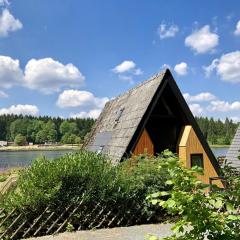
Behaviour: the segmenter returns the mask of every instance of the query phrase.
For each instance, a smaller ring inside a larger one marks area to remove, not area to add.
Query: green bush
[[[54,160],[47,159],[43,157],[38,159],[33,162],[32,166],[23,171],[20,176],[16,189],[4,197],[2,204],[5,209],[11,209],[15,207],[22,209],[30,209],[38,211],[49,204],[63,207],[72,202],[78,202],[84,192],[85,198],[92,202],[105,202],[107,206],[113,205],[125,207],[131,209],[134,200],[138,200],[144,209],[146,195],[151,192],[166,188],[165,184],[167,177],[166,171],[159,168],[159,164],[163,159],[160,157],[150,157],[145,155],[124,161],[123,164],[113,165],[107,157],[90,152],[85,151],[69,154]]]
[[[26,137],[20,134],[17,134],[14,140],[15,144],[19,146],[25,145],[27,142]]]
[[[198,180],[196,176],[202,173],[202,169],[195,167],[188,169],[181,166],[178,158],[169,151],[165,151],[163,154],[167,156],[165,163],[162,162],[159,167],[167,170],[171,178],[165,183],[173,187],[168,191],[162,191],[156,192],[148,196],[149,201],[154,205],[158,205],[167,210],[169,214],[178,215],[178,219],[173,229],[174,233],[171,237],[162,238],[166,240],[202,240],[206,239],[221,240],[240,240],[240,235],[239,231],[240,225],[240,179],[233,168],[225,167],[224,171],[226,180],[229,185],[225,190],[214,185],[205,184]],[[212,192],[208,190],[212,188]],[[154,237],[151,239],[159,239]]]
[[[61,142],[65,144],[77,144],[81,143],[81,138],[78,136],[74,134],[67,133],[63,135],[61,139]]]

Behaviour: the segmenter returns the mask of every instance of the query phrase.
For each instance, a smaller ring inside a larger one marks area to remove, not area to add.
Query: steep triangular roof
[[[240,124],[239,126],[234,137],[231,145],[229,149],[226,157],[229,163],[231,163],[233,167],[239,168],[240,171],[240,159],[239,161],[238,156],[240,156]]]
[[[210,148],[202,134],[190,110],[174,80],[171,72],[167,69],[132,89],[110,101],[106,104],[103,110],[95,124],[84,147],[91,151],[102,151],[102,153],[108,154],[114,162],[118,162],[127,157],[128,157],[133,150],[153,110],[165,88],[167,85],[171,89],[178,102],[185,119],[186,123],[192,126],[203,147],[216,171],[219,175],[219,166]]]

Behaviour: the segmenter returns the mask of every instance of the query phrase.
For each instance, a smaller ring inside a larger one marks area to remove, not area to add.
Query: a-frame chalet
[[[86,149],[109,155],[114,163],[119,162],[132,155],[142,154],[146,151],[150,154],[156,155],[167,149],[179,154],[180,158],[186,167],[197,165],[204,168],[204,176],[200,177],[203,182],[209,183],[210,179],[220,176],[220,168],[216,159],[211,150],[181,93],[170,71],[167,69],[132,89],[108,102],[105,106],[90,134],[89,138],[85,144]]]

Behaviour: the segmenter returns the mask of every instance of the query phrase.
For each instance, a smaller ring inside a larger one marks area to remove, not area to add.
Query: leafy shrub
[[[147,194],[160,189],[164,190],[166,187],[165,183],[167,179],[166,171],[158,167],[163,158],[159,157],[151,157],[144,155],[133,158],[125,161],[121,164],[114,166],[106,156],[100,155],[91,152],[83,151],[79,151],[81,152],[69,154],[54,160],[47,159],[42,157],[34,161],[32,165],[21,173],[16,189],[5,196],[2,203],[3,207],[10,210],[15,207],[22,209],[29,209],[39,211],[49,204],[63,207],[70,203],[78,202],[82,195],[91,202],[104,202],[106,206],[116,205],[134,212],[133,201],[137,201],[142,205],[143,211],[146,201],[145,199]]]
[[[21,146],[21,145],[25,145],[27,142],[26,137],[20,134],[17,134],[14,140],[15,144]]]
[[[2,175],[1,173],[0,178],[0,182],[3,182],[7,180],[8,176],[6,175]]]
[[[171,236],[163,239],[170,240],[186,240],[190,239],[195,240],[213,239],[224,240],[236,240],[240,239],[240,235],[239,231],[240,225],[240,178],[231,174],[233,169],[225,168],[225,176],[228,183],[232,183],[230,187],[225,189],[221,189],[216,186],[211,186],[208,184],[204,184],[197,179],[196,175],[201,174],[202,170],[196,167],[188,169],[182,167],[177,157],[168,151],[164,151],[164,155],[168,156],[165,162],[160,163],[159,167],[167,170],[171,177],[165,183],[173,187],[168,191],[160,191],[148,196],[149,201],[153,204],[167,209],[168,213],[179,216],[178,220],[173,228],[174,234]],[[215,189],[213,191],[207,191],[210,187]]]

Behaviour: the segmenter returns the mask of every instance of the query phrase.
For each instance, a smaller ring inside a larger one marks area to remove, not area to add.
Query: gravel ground
[[[115,228],[109,229],[105,229],[86,231],[80,231],[69,233],[65,232],[54,236],[49,236],[27,239],[30,240],[85,240],[146,240],[147,235],[154,235],[160,237],[165,237],[170,235],[171,234],[171,230],[172,224],[151,224],[147,225],[143,225],[128,227]]]

